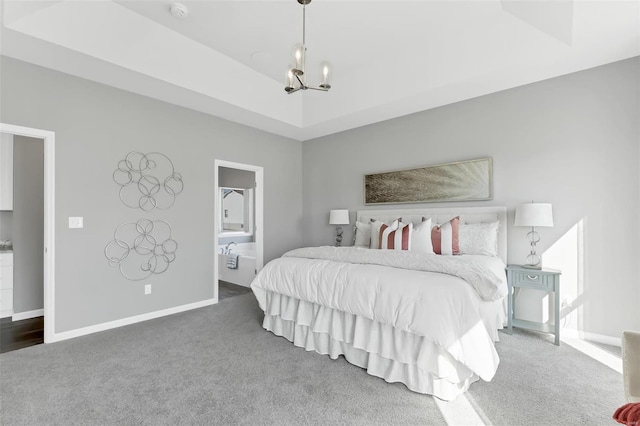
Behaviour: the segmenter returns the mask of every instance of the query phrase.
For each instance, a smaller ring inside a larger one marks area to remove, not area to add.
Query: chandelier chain
[[[305,48],[306,50],[306,3],[304,3],[303,6],[303,45]]]

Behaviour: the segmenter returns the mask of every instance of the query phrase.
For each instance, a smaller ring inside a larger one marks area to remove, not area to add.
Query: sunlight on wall
[[[578,298],[583,292],[583,279],[584,275],[583,258],[584,254],[583,243],[583,234],[584,220],[583,218],[556,241],[541,255],[543,268],[559,269],[562,273],[560,277],[561,309],[561,328],[578,329],[579,320],[577,316],[582,314],[582,309],[575,311],[580,305],[582,298]],[[517,288],[514,299],[516,316],[520,319],[551,324],[554,322],[554,298],[542,291],[525,288]],[[543,233],[542,238],[544,242],[545,235]]]
[[[584,298],[584,219],[581,219],[541,255],[544,267],[561,270],[562,274],[560,278],[561,322],[561,329],[579,330],[582,324],[582,316],[583,312],[582,305]],[[553,297],[548,297],[543,300],[542,312],[546,312],[545,322],[553,323],[554,301]]]
[[[586,296],[584,261],[585,257],[584,236],[587,219],[583,218],[579,221],[549,248],[542,256],[544,266],[563,271],[560,279],[561,321],[561,328],[564,329],[564,335],[561,331],[561,340],[574,348],[618,372],[622,373],[622,363],[620,357],[606,351],[599,347],[578,338],[582,336],[582,330],[584,322],[583,304]],[[553,313],[553,298],[548,299],[548,311]],[[550,322],[554,321],[551,314]],[[546,306],[543,311],[547,310]]]

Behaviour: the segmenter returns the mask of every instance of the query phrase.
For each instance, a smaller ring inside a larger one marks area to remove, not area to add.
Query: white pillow
[[[483,255],[497,257],[498,245],[497,237],[499,222],[491,223],[461,224],[459,228],[459,245],[461,254],[466,254]]]
[[[431,237],[432,222],[431,218],[423,218],[421,223],[417,225],[414,225],[413,231],[411,237],[411,244],[410,251],[415,252],[429,254],[434,254]]]
[[[364,247],[369,248],[371,239],[371,224],[368,224],[360,222],[356,222],[355,231],[354,246],[359,247]]]
[[[399,224],[399,219],[395,220],[389,224],[385,224],[384,222],[373,219],[371,219],[371,232],[370,249],[380,249],[380,231],[384,224],[390,231],[397,229]]]

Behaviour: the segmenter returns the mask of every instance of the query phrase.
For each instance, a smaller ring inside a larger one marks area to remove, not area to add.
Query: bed
[[[494,344],[505,321],[505,298],[507,291],[505,271],[507,244],[505,207],[443,208],[390,210],[362,210],[357,212],[357,224],[376,224],[387,233],[391,228],[398,232],[386,234],[376,228],[370,234],[380,238],[375,243],[381,246],[383,240],[395,249],[380,249],[365,247],[310,247],[293,250],[270,262],[260,272],[250,285],[264,314],[263,327],[297,346],[335,359],[341,355],[349,362],[388,382],[401,382],[412,391],[433,395],[444,400],[452,400],[467,390],[472,383],[480,379],[490,382],[497,370],[500,361]],[[455,255],[426,254],[415,250],[398,250],[411,240],[414,248],[420,245],[413,238],[426,228],[439,223],[442,233],[439,250],[444,254],[452,241],[446,227],[456,218],[461,248],[465,254]],[[486,241],[477,241],[491,234],[489,253],[475,254],[476,247],[487,246]],[[409,227],[414,231],[409,240],[402,236]]]

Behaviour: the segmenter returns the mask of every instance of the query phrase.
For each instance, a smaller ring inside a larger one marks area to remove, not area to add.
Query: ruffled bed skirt
[[[268,292],[263,328],[290,341],[296,346],[335,358],[342,354],[349,363],[365,368],[368,374],[382,378],[388,382],[401,382],[414,392],[433,395],[444,400],[452,400],[467,390],[472,383],[478,380],[478,376],[465,366],[456,360],[440,346],[428,339],[375,321],[272,292]]]

